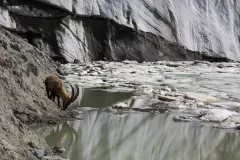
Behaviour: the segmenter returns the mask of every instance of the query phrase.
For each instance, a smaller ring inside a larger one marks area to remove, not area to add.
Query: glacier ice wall
[[[172,60],[186,60],[203,59],[217,61],[233,60],[240,61],[240,2],[236,0],[231,0],[227,1],[221,0],[187,0],[183,1],[165,0],[159,0],[157,1],[149,0],[46,0],[27,1],[14,0],[5,1],[0,2],[0,25],[18,32],[24,33],[30,42],[41,49],[49,52],[54,59],[65,61],[72,61],[77,58],[81,62],[95,60],[114,60],[119,61],[127,59],[141,61]]]

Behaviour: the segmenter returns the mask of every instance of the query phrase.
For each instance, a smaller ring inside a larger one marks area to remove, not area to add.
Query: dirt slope
[[[0,103],[0,155],[1,159],[31,159],[30,157],[34,158],[34,156],[29,156],[29,151],[33,149],[43,149],[47,147],[45,141],[36,136],[34,132],[30,130],[29,125],[47,123],[53,123],[72,116],[72,113],[68,112],[64,112],[60,109],[51,101],[46,96],[43,81],[47,74],[55,74],[57,66],[47,55],[28,43],[24,39],[1,28],[0,29]]]

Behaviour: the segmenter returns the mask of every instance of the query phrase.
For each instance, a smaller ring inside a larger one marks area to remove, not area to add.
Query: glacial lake
[[[105,108],[109,107],[118,102],[135,103],[130,105],[144,105],[144,101],[140,100],[131,101],[133,94],[129,92],[112,92],[99,88],[81,88],[80,95],[70,109],[80,110],[84,112],[83,120],[65,122],[56,126],[47,126],[36,129],[37,134],[44,137],[49,146],[61,146],[65,148],[67,157],[71,160],[228,160],[240,160],[240,154],[239,150],[240,142],[240,132],[236,130],[221,129],[212,127],[198,123],[174,122],[173,117],[177,115],[185,114],[180,112],[162,113],[131,112],[115,113],[111,112]]]

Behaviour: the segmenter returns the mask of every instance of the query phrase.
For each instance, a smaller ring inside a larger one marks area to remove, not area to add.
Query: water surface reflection
[[[47,143],[51,146],[61,145],[65,148],[68,156],[72,160],[127,160],[125,159],[134,160],[178,160],[193,160],[203,159],[220,160],[224,160],[229,159],[234,160],[238,160],[240,156],[240,152],[238,151],[240,144],[238,131],[232,131],[222,130],[210,127],[200,127],[193,123],[176,123],[172,121],[174,114],[168,114],[130,113],[123,117],[99,110],[91,110],[86,112],[84,120],[70,122],[64,123],[55,127],[41,128],[38,129],[38,133],[46,137]]]
[[[240,154],[239,149],[240,143],[240,136],[238,131],[223,130],[211,127],[204,127],[199,125],[199,123],[177,123],[173,121],[173,117],[180,113],[166,113],[162,114],[140,113],[134,112],[121,114],[121,115],[114,114],[103,109],[121,101],[126,101],[130,107],[142,106],[146,105],[147,99],[135,99],[131,98],[133,94],[124,92],[109,92],[97,89],[82,89],[80,95],[75,103],[70,108],[89,107],[96,108],[91,110],[85,110],[84,116],[84,120],[68,122],[52,127],[49,126],[37,129],[36,131],[39,135],[44,136],[47,142],[51,146],[63,146],[66,150],[67,156],[72,160],[209,160],[224,160],[228,159],[235,160],[240,160]]]
[[[109,107],[113,105],[115,103],[130,99],[133,95],[133,93],[131,92],[110,92],[105,90],[101,88],[80,88],[80,92],[78,97],[71,107],[69,108],[74,109],[78,108],[83,107],[102,108]]]

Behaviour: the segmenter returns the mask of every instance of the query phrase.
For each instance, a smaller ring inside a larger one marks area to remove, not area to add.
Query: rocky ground
[[[11,33],[0,28],[0,73],[0,103],[1,101],[0,110],[0,155],[1,159],[36,159],[40,158],[51,159],[52,151],[49,150],[44,140],[39,138],[29,127],[34,124],[56,123],[63,120],[74,116],[74,113],[70,112],[64,112],[48,99],[46,95],[43,81],[48,74],[55,74],[57,66],[50,58],[36,48],[31,45],[25,40]]]
[[[96,87],[102,87],[110,91],[129,91],[134,92],[135,96],[133,97],[134,101],[137,105],[131,105],[131,102],[126,102],[114,105],[108,109],[112,112],[116,113],[121,111],[161,112],[178,112],[180,111],[186,113],[186,116],[176,116],[172,119],[175,121],[182,121],[187,122],[191,121],[198,122],[204,125],[210,125],[216,127],[224,128],[239,129],[240,117],[239,111],[240,109],[240,98],[239,94],[240,78],[240,63],[212,63],[204,61],[170,62],[163,61],[138,63],[134,61],[125,61],[121,63],[117,62],[107,62],[99,61],[85,64],[71,64],[63,65],[59,73],[68,81],[74,82],[81,86]],[[139,104],[135,102],[139,100]]]

